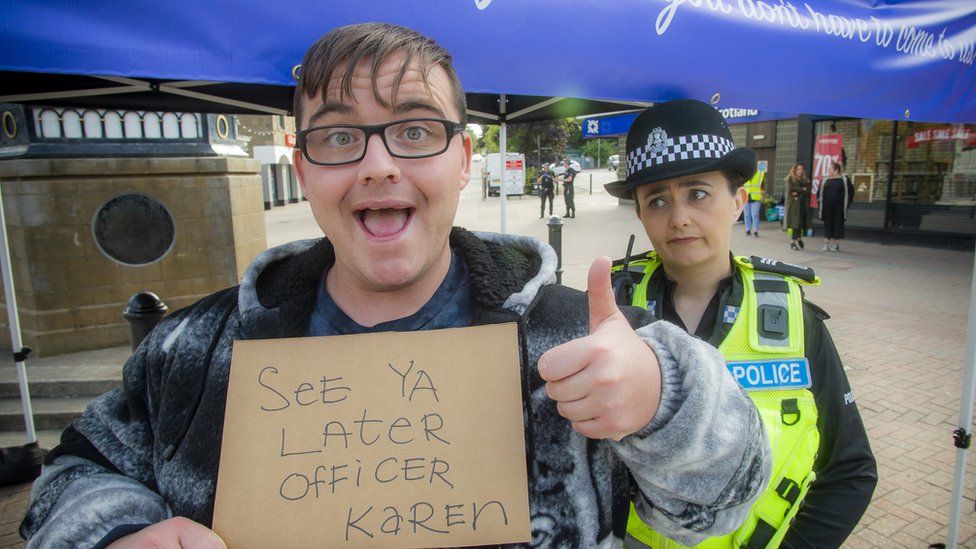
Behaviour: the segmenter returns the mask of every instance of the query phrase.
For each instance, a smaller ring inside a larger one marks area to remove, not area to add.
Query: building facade
[[[292,158],[295,145],[295,122],[293,117],[280,115],[237,115],[239,136],[245,136],[248,141],[248,153],[261,164],[261,175],[263,183],[264,205],[266,210],[271,208],[301,201],[304,197],[294,170]]]

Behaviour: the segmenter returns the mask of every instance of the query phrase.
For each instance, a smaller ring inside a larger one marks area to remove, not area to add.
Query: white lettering
[[[656,20],[655,28],[658,35],[663,35],[668,29],[673,19],[678,7],[688,0],[665,0],[669,2],[667,6],[661,10]]]
[[[759,369],[756,365],[750,365],[746,370],[746,379],[750,385],[758,385],[760,380],[760,376]]]
[[[779,365],[778,379],[781,383],[785,383],[791,380],[790,379],[791,369],[789,364],[783,363]]]
[[[737,382],[742,382],[740,381],[745,375],[745,368],[740,365],[734,365],[732,369],[732,373]]]
[[[856,22],[858,32],[858,36],[859,40],[863,43],[867,43],[870,39],[871,33],[869,26],[867,22],[857,17]]]
[[[917,29],[914,27],[901,27],[896,43],[896,50],[912,55],[917,55],[930,57],[934,57],[936,53],[934,49],[934,36],[930,33],[922,29]]]

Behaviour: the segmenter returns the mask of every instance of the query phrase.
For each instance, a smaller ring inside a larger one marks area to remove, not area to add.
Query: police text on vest
[[[803,357],[767,360],[727,362],[727,367],[737,382],[746,390],[777,390],[809,388],[811,384],[809,365],[807,359]]]

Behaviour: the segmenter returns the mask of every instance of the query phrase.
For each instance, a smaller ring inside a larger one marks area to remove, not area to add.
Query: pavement
[[[735,253],[776,258],[813,267],[824,283],[806,290],[808,298],[832,314],[828,326],[842,357],[878,463],[879,482],[869,509],[844,547],[922,547],[946,542],[957,450],[953,447],[952,432],[957,426],[966,349],[966,332],[974,259],[974,253],[844,240],[839,253],[819,252],[821,240],[808,237],[806,251],[791,251],[778,223],[764,222],[758,238],[745,236],[742,224],[734,227],[732,248]],[[632,206],[622,205],[603,191],[602,184],[615,179],[613,172],[592,169],[577,176],[576,198],[577,218],[562,220],[563,284],[585,290],[587,268],[596,255],[623,256],[629,234],[638,235],[634,250],[650,249]],[[266,212],[268,246],[296,239],[321,236],[306,202]],[[473,230],[500,231],[500,198],[482,200],[479,181],[474,181],[463,191],[455,223]],[[506,201],[506,232],[548,240],[549,227],[539,217],[539,199],[531,195]],[[15,529],[25,510],[28,485],[0,488],[0,547],[22,546]],[[958,546],[976,549],[976,466],[968,460]],[[556,197],[555,214],[563,213],[561,197]]]

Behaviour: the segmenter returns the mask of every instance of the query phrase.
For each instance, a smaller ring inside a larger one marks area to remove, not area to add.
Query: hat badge
[[[666,147],[666,143],[668,139],[668,135],[664,129],[660,127],[655,127],[650,133],[647,140],[647,151],[649,154],[656,155],[662,152]]]

